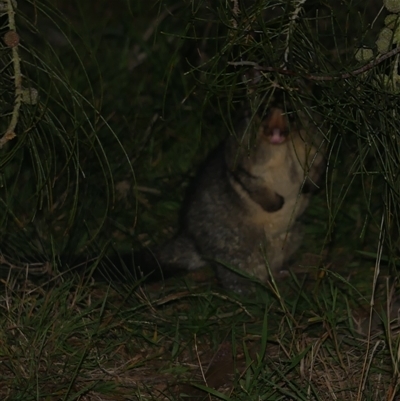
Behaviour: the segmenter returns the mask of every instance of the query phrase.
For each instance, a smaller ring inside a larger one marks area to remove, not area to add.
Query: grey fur
[[[223,265],[230,265],[264,281],[268,279],[269,271],[276,273],[281,270],[283,265],[299,247],[301,240],[301,227],[297,220],[307,207],[313,189],[324,170],[323,156],[317,149],[317,145],[309,145],[316,131],[314,126],[299,129],[293,124],[288,131],[288,124],[280,109],[272,109],[269,117],[262,121],[255,119],[252,125],[248,119],[239,125],[236,136],[231,136],[208,159],[199,173],[188,196],[184,209],[181,229],[177,237],[158,250],[156,254],[161,266],[174,266],[191,270],[196,269],[211,261],[215,264],[218,276],[224,287],[240,290],[244,284],[244,279]],[[279,132],[286,137],[281,144],[273,144],[270,139],[273,132]]]

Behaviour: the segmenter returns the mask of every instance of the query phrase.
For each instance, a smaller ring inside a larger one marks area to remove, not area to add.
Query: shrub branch
[[[400,53],[400,47],[396,47],[396,48],[383,55],[379,57],[367,64],[361,67],[350,72],[329,76],[325,75],[307,74],[303,75],[294,71],[285,69],[266,66],[262,66],[255,62],[249,61],[228,62],[229,65],[236,66],[247,66],[252,67],[256,70],[267,72],[275,72],[282,75],[288,75],[293,76],[300,77],[304,79],[316,81],[328,81],[352,78],[372,69],[384,61]]]
[[[15,90],[14,95],[15,99],[11,119],[8,127],[5,133],[0,139],[0,148],[7,142],[14,138],[16,136],[15,131],[18,121],[20,108],[22,101],[22,78],[20,61],[18,49],[19,41],[19,37],[16,32],[15,13],[12,0],[6,0],[9,31],[4,35],[4,41],[7,46],[11,48],[12,60],[14,75],[14,86]]]

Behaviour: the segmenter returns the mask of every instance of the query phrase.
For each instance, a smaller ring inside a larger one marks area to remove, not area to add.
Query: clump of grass
[[[329,273],[318,281],[290,278],[271,289],[263,288],[246,301],[231,294],[224,294],[206,285],[188,280],[167,282],[161,291],[160,283],[149,287],[138,286],[122,292],[100,284],[86,284],[58,276],[42,285],[26,280],[22,271],[20,277],[14,276],[5,281],[1,300],[2,316],[0,377],[2,382],[1,392],[4,399],[33,399],[49,397],[63,399],[129,399],[133,397],[178,399],[183,394],[194,397],[209,395],[221,399],[242,399],[247,398],[323,400],[332,399],[385,399],[396,393],[396,327],[390,316],[391,295],[384,282],[379,284],[377,294],[381,299],[387,297],[388,307],[377,305],[371,310],[373,320],[369,325],[370,294],[358,291],[350,281]]]

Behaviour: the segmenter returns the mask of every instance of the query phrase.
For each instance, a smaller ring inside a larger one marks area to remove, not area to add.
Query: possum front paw
[[[275,212],[281,209],[283,206],[285,202],[283,197],[276,193],[270,198],[264,199],[264,200],[259,202],[259,203],[264,210],[268,212]]]

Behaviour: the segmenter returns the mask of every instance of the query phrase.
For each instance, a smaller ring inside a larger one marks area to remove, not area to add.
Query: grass
[[[26,280],[23,270],[19,277],[13,276],[3,283],[1,323],[1,363],[0,370],[2,399],[30,399],[96,400],[181,398],[207,396],[222,399],[292,399],[296,400],[361,399],[389,399],[396,389],[397,333],[385,306],[385,300],[393,301],[388,282],[379,283],[378,297],[384,304],[375,304],[371,330],[369,334],[369,294],[362,294],[353,285],[352,281],[328,272],[317,280],[292,278],[280,282],[272,289],[260,288],[252,299],[240,299],[200,280],[192,278],[147,286],[128,285],[117,289],[96,283],[87,283],[58,276],[43,285]]]
[[[289,276],[259,286],[248,298],[222,290],[209,268],[153,285],[128,276],[124,282],[109,283],[91,279],[91,274],[79,275],[74,265],[64,266],[64,259],[93,252],[106,253],[111,246],[122,252],[161,242],[173,234],[186,185],[205,156],[229,132],[230,115],[242,107],[245,88],[241,85],[238,71],[220,69],[230,57],[238,61],[238,48],[251,55],[249,37],[239,30],[230,37],[216,21],[222,18],[226,27],[234,21],[227,8],[205,9],[202,4],[165,2],[150,4],[134,1],[103,2],[29,2],[19,5],[17,16],[23,44],[34,52],[22,54],[24,72],[40,91],[43,109],[23,105],[19,136],[27,141],[3,147],[1,200],[7,207],[1,212],[0,315],[0,398],[6,400],[129,400],[146,399],[375,400],[395,400],[398,395],[398,319],[397,280],[389,268],[393,257],[388,246],[380,242],[383,186],[373,164],[354,135],[372,100],[351,119],[344,119],[352,101],[339,85],[328,82],[319,87],[319,105],[325,112],[326,122],[339,134],[331,142],[331,157],[326,186],[313,199],[305,218],[306,235]],[[325,36],[324,46],[342,50],[346,63],[352,62],[352,37],[372,40],[375,31],[360,35],[378,7],[375,1],[364,14],[349,0],[346,10],[355,14],[361,24],[344,25],[339,11],[333,20],[322,5],[314,46]],[[319,62],[332,70],[342,63],[328,51]],[[342,29],[335,43],[325,20]],[[385,92],[374,93],[372,83],[364,94],[384,98]],[[361,159],[366,160],[365,169],[354,172]],[[311,27],[303,19],[301,25],[304,33]],[[286,89],[295,84],[279,78]],[[263,43],[265,52],[273,44]]]

